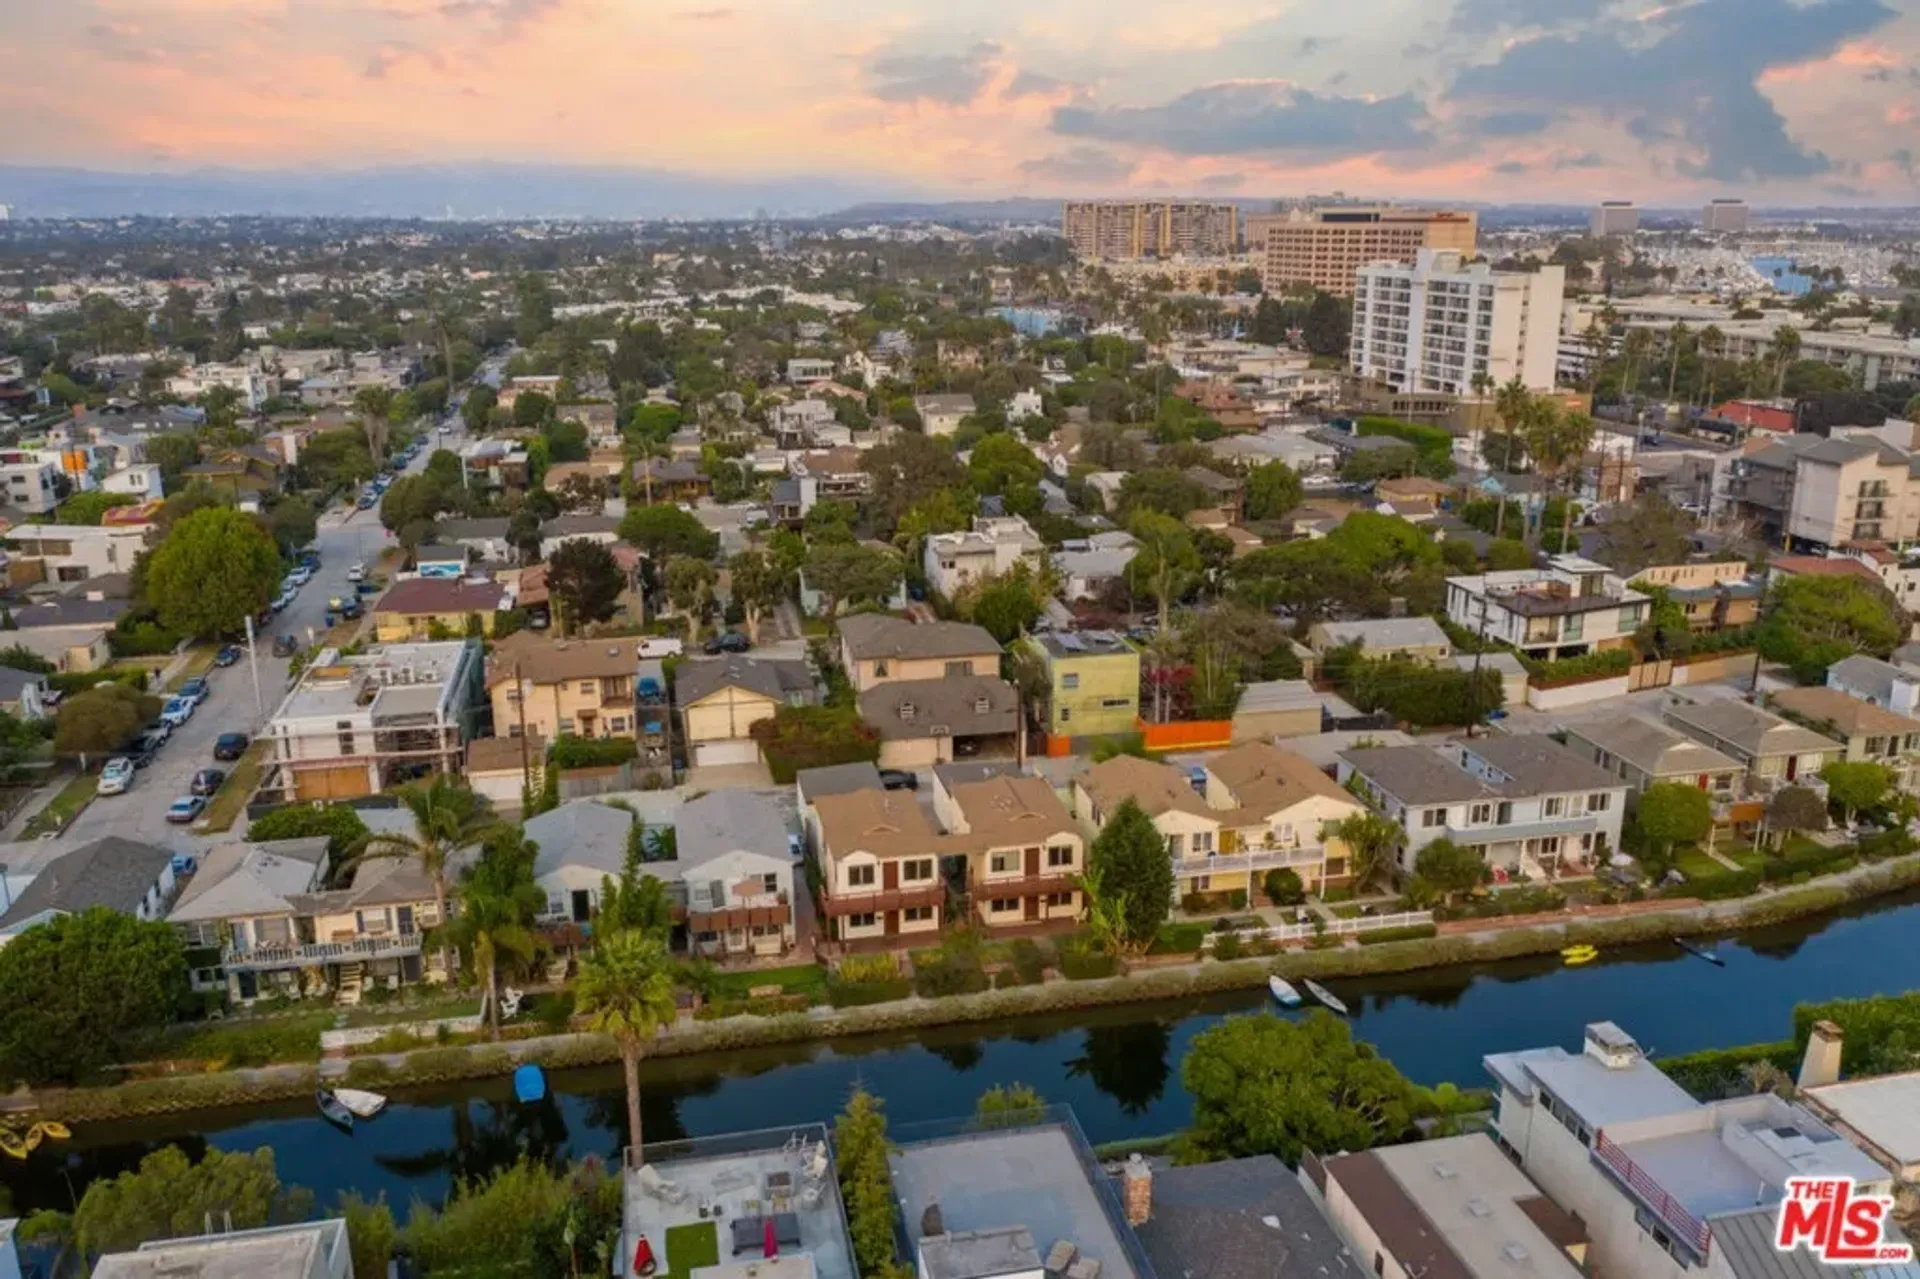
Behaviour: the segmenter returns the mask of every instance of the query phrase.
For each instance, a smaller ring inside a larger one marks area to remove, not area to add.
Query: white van
[[[680,638],[666,637],[645,637],[639,645],[639,656],[643,658],[656,659],[681,656],[684,652],[684,643]]]

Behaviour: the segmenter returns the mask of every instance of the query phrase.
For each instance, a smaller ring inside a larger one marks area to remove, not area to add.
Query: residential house
[[[1588,1272],[1580,1265],[1588,1245],[1583,1225],[1541,1193],[1487,1134],[1478,1132],[1325,1157],[1303,1157],[1303,1175],[1318,1192],[1329,1216],[1354,1243],[1355,1263],[1396,1279],[1503,1279],[1520,1274],[1532,1279],[1577,1279]]]
[[[21,669],[10,666],[0,666],[0,708],[23,720],[41,720],[49,715],[46,698],[49,687],[48,677],[41,672]]]
[[[1417,476],[1391,477],[1377,481],[1374,488],[1375,497],[1398,504],[1418,504],[1430,512],[1437,512],[1443,504],[1455,491],[1455,486],[1428,477]]]
[[[1214,869],[1209,862],[1222,846],[1223,814],[1213,811],[1183,769],[1174,765],[1123,755],[1093,765],[1072,781],[1073,812],[1088,840],[1092,841],[1121,804],[1131,799],[1144,811],[1166,842],[1175,872],[1176,895],[1182,899],[1193,893],[1214,891]],[[1219,876],[1220,891],[1245,890],[1249,880],[1246,867],[1235,877]]]
[[[1610,717],[1582,720],[1565,727],[1567,745],[1628,784],[1627,802],[1631,808],[1648,787],[1659,783],[1695,786],[1720,801],[1735,797],[1746,768],[1741,762],[1664,723],[1644,715],[1624,714]]]
[[[322,1221],[239,1230],[220,1230],[198,1237],[148,1240],[135,1250],[101,1256],[92,1267],[93,1279],[227,1279],[231,1276],[246,1276],[250,1279],[354,1279],[352,1252],[345,1219],[337,1218]],[[360,1279],[375,1279],[379,1276],[362,1275]]]
[[[120,617],[131,607],[126,599],[93,598],[91,590],[87,596],[71,595],[11,610],[14,628],[8,635],[8,644],[24,647],[55,666],[56,672],[86,672],[104,669],[114,660],[109,638]]]
[[[418,577],[394,583],[373,605],[375,636],[382,643],[463,637],[472,631],[491,636],[499,611],[512,603],[507,588],[495,581],[467,578],[447,579]]]
[[[1551,556],[1546,568],[1507,571],[1447,578],[1447,616],[1452,623],[1490,640],[1511,645],[1530,657],[1549,660],[1626,647],[1649,613],[1650,600],[1599,563],[1574,555]]]
[[[268,744],[260,800],[268,802],[308,802],[349,799],[378,793],[398,783],[436,772],[457,774],[480,712],[483,694],[482,652],[476,640],[390,645],[375,653],[343,657],[334,649],[323,649],[300,674],[259,736]]]
[[[18,524],[6,530],[5,542],[18,559],[40,561],[46,582],[70,583],[132,570],[137,558],[159,541],[160,531],[157,525],[114,526],[110,525]]]
[[[971,531],[934,534],[926,538],[923,553],[923,570],[930,589],[949,599],[1006,573],[1023,561],[1036,568],[1045,549],[1044,542],[1020,516],[975,517]]]
[[[1771,707],[1841,743],[1845,762],[1873,762],[1894,770],[1901,788],[1912,792],[1920,787],[1920,717],[1888,710],[1832,687],[1789,688],[1770,695]]]
[[[1069,603],[1083,600],[1098,601],[1124,582],[1126,568],[1138,553],[1137,541],[1128,533],[1117,530],[1095,534],[1089,538],[1064,541],[1053,557],[1053,564],[1061,584],[1060,597]]]
[[[1650,1279],[1766,1279],[1770,1276],[1845,1273],[1816,1263],[1807,1253],[1781,1254],[1774,1247],[1779,1211],[1790,1178],[1813,1175],[1850,1177],[1861,1194],[1888,1195],[1892,1175],[1805,1108],[1769,1092],[1710,1102],[1697,1101],[1648,1059],[1633,1038],[1610,1021],[1587,1025],[1577,1054],[1554,1046],[1488,1055],[1482,1062],[1497,1086],[1493,1138],[1553,1202],[1580,1218],[1591,1238],[1588,1261],[1592,1273]]]
[[[1429,616],[1320,622],[1309,629],[1307,643],[1322,660],[1329,652],[1356,644],[1361,657],[1378,660],[1401,658],[1436,666],[1447,664],[1453,653],[1452,642],[1438,624]]]
[[[464,487],[485,492],[525,493],[530,484],[530,459],[524,444],[515,438],[492,437],[467,442],[459,449]]]
[[[1231,742],[1236,745],[1252,741],[1299,737],[1321,733],[1325,719],[1325,708],[1320,694],[1305,680],[1277,680],[1245,685],[1232,715]]]
[[[1182,472],[1184,478],[1207,495],[1206,506],[1223,513],[1226,523],[1237,523],[1241,515],[1244,489],[1244,483],[1236,477],[1225,475],[1205,467],[1191,466]]]
[[[951,839],[936,830],[912,792],[862,789],[811,797],[812,829],[816,837],[820,874],[819,905],[828,939],[837,943],[895,944],[895,938],[937,937],[942,925],[947,893],[939,862],[946,856],[965,856],[972,841]]]
[[[952,786],[950,793],[956,818],[948,833],[952,838],[970,841],[967,882],[975,920],[991,929],[1078,920],[1083,907],[1077,878],[1086,870],[1086,844],[1072,817],[1045,778],[1002,775]]]
[[[880,765],[893,768],[922,769],[952,761],[957,754],[1009,752],[1015,748],[1020,719],[1018,691],[1009,683],[996,677],[955,674],[935,679],[891,680],[875,685],[858,694],[857,702],[861,717],[881,739]]]
[[[111,835],[73,848],[48,861],[0,914],[0,946],[22,933],[61,916],[81,913],[94,908],[105,908],[148,921],[162,918],[177,886],[171,850]]]
[[[496,735],[515,739],[527,732],[547,742],[562,736],[637,739],[636,683],[642,640],[630,638],[560,640],[520,631],[499,643],[488,666],[487,683]]]
[[[1339,754],[1338,778],[1342,785],[1357,784],[1363,796],[1405,831],[1400,870],[1412,873],[1420,849],[1442,837],[1480,852],[1499,881],[1519,871],[1536,880],[1587,871],[1619,844],[1627,784],[1576,752],[1544,735],[1516,735],[1429,745],[1349,749]]]
[[[790,385],[801,386],[830,381],[835,376],[836,364],[832,359],[808,358],[789,358],[786,365],[786,380]]]
[[[688,761],[697,768],[760,763],[760,750],[750,733],[754,724],[773,718],[780,707],[816,705],[819,697],[813,672],[806,661],[795,659],[762,659],[735,655],[715,659],[686,661],[676,670],[674,695],[681,714]]]
[[[914,408],[921,418],[922,433],[931,436],[952,435],[958,428],[964,419],[975,412],[975,401],[969,393],[917,395],[913,399]]]
[[[1195,1257],[1207,1257],[1210,1279],[1294,1279],[1294,1273],[1315,1279],[1361,1279],[1365,1268],[1306,1187],[1310,1184],[1270,1153],[1202,1164],[1162,1166],[1137,1155],[1126,1160],[1115,1180],[1126,1216],[1157,1277],[1183,1276]],[[1284,1254],[1274,1251],[1275,1236],[1285,1239]],[[1283,1256],[1287,1270],[1276,1270],[1275,1263]]]
[[[1647,567],[1633,577],[1627,585],[1641,589],[1660,588],[1684,611],[1691,631],[1710,632],[1744,627],[1756,622],[1765,592],[1764,580],[1750,575],[1746,563],[1737,561],[1691,563]]]
[[[529,783],[541,778],[547,749],[544,739],[534,733],[526,738],[495,736],[476,738],[467,743],[463,777],[471,790],[484,797],[504,814],[518,814],[527,795],[535,789]]]
[[[888,682],[935,680],[957,675],[989,676],[999,673],[1001,646],[982,627],[954,622],[919,623],[882,614],[857,614],[838,621],[841,664],[857,693]]]
[[[1311,893],[1350,878],[1350,853],[1343,841],[1330,835],[1328,827],[1365,810],[1351,793],[1336,785],[1328,774],[1301,755],[1266,742],[1251,742],[1235,747],[1207,761],[1204,797],[1210,809],[1222,816],[1221,837],[1212,854],[1208,883],[1195,891],[1222,892],[1221,874],[1230,892],[1239,873],[1245,872],[1253,889],[1266,872],[1277,869],[1293,870]]]
[[[1843,758],[1843,744],[1743,701],[1723,698],[1697,702],[1675,697],[1664,710],[1667,722],[1743,765],[1750,782],[1761,788],[1813,779],[1826,764]]]
[[[1132,732],[1137,725],[1141,667],[1141,652],[1123,636],[1109,631],[1049,631],[1026,637],[1020,644],[1041,663],[1047,682],[1047,732],[1058,737],[1089,737]]]
[[[619,540],[618,530],[621,520],[612,514],[562,514],[542,524],[540,531],[540,555],[543,560],[550,559],[559,547],[570,541],[582,540],[609,547]]]
[[[545,903],[538,920],[550,941],[566,941],[580,936],[575,930],[590,923],[601,908],[603,881],[621,879],[630,842],[635,836],[636,816],[628,810],[590,800],[574,800],[525,820],[524,836],[537,846],[533,877],[545,894]]]
[[[795,944],[794,877],[788,820],[776,799],[757,791],[714,791],[683,803],[675,816],[676,858],[670,865],[684,889],[689,947],[696,955],[721,960],[732,958],[765,959],[786,954]]]
[[[849,446],[795,455],[787,465],[791,476],[804,487],[811,480],[813,497],[805,503],[808,510],[816,501],[831,500],[857,503],[871,491],[872,477],[862,466],[862,455],[859,449]]]
[[[498,391],[496,403],[501,409],[512,410],[521,395],[535,392],[551,401],[558,397],[562,380],[560,374],[543,375],[520,375],[509,378]]]
[[[200,462],[184,468],[183,477],[187,484],[199,483],[234,497],[244,507],[258,503],[264,496],[281,491],[286,467],[281,459],[260,445],[211,449]]]
[[[1905,715],[1920,715],[1920,672],[1862,654],[1855,654],[1834,663],[1828,667],[1826,686],[1890,711]]]
[[[68,493],[70,483],[55,462],[42,459],[31,451],[9,450],[0,452],[0,501],[14,509],[29,515],[50,515]]]
[[[435,523],[434,538],[439,544],[464,547],[470,554],[470,558],[486,564],[505,565],[517,563],[520,557],[509,536],[510,520],[505,517],[444,519]]]
[[[698,462],[686,459],[645,458],[632,464],[632,500],[640,504],[692,504],[712,494],[712,480],[701,471]]]
[[[257,950],[255,957],[260,967],[323,966],[325,984],[342,1004],[355,1005],[369,986],[394,991],[405,985],[448,980],[442,947],[426,945],[426,934],[441,923],[435,884],[411,859],[378,858],[359,861],[347,887],[298,895],[288,899],[300,920],[299,940],[283,950]],[[477,856],[477,849],[461,849],[450,855],[447,876],[455,883]]]
[[[114,469],[101,479],[100,486],[105,493],[135,497],[138,501],[158,500],[166,496],[162,469],[156,464],[137,464]]]
[[[825,614],[828,599],[808,581],[804,564],[797,572],[797,594],[801,610],[806,617],[820,617]],[[892,613],[904,612],[910,603],[904,562],[891,593],[877,602],[882,609]],[[891,547],[886,543],[874,540],[862,543],[871,549],[891,551]]]
[[[557,416],[563,420],[575,421],[587,430],[589,449],[618,448],[621,443],[617,406],[610,403],[581,403],[559,406]]]
[[[328,862],[326,837],[307,837],[257,843],[235,841],[217,844],[208,851],[167,915],[189,952],[216,952],[218,965],[196,963],[193,975],[196,990],[220,989],[230,1001],[245,1004],[261,997],[295,998],[321,992],[303,985],[302,918],[293,901],[323,889]],[[310,920],[305,942],[311,942]]]

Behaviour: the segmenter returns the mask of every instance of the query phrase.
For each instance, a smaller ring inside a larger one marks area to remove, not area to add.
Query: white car
[[[275,611],[282,611],[293,603],[296,597],[296,593],[293,589],[289,588],[282,591],[273,604]]]
[[[169,699],[162,710],[160,718],[162,723],[172,727],[178,727],[185,724],[191,717],[195,708],[195,701],[191,697],[176,696]]]
[[[135,767],[132,761],[125,757],[114,757],[103,767],[96,790],[96,795],[107,796],[124,794],[130,787],[135,775]]]
[[[358,583],[364,579],[366,571],[364,565],[356,563],[348,571],[347,578],[349,582]]]
[[[309,582],[313,575],[312,570],[304,566],[300,566],[293,570],[288,579],[291,584],[296,588],[303,586]]]

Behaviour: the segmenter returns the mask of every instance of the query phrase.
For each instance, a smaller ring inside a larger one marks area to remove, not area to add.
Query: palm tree
[[[455,852],[481,844],[499,823],[484,800],[452,775],[436,774],[429,781],[412,783],[401,788],[398,795],[414,820],[413,834],[381,833],[368,836],[351,856],[350,864],[372,859],[395,858],[413,861],[434,885],[438,926],[449,922],[449,864]],[[442,962],[451,980],[451,966],[443,949]]]
[[[1802,343],[1798,330],[1788,325],[1782,325],[1776,329],[1769,343],[1768,354],[1774,368],[1774,395],[1779,396],[1784,392],[1784,378],[1788,367],[1799,355]]]
[[[1588,415],[1580,413],[1563,413],[1558,415],[1557,444],[1562,460],[1562,473],[1570,478],[1564,501],[1561,554],[1571,553],[1569,543],[1574,501],[1587,452],[1591,447],[1595,431],[1593,419]]]
[[[503,956],[527,965],[538,955],[540,945],[532,926],[546,900],[544,891],[535,883],[533,873],[535,849],[518,828],[501,827],[495,834],[479,862],[470,868],[461,884],[461,913],[435,930],[435,937],[470,955],[473,968],[484,984],[484,1006],[493,1040],[499,1038],[498,967]]]
[[[1668,402],[1672,401],[1676,387],[1678,366],[1690,333],[1684,322],[1676,322],[1670,329],[1668,334],[1669,356],[1669,377],[1667,393]]]
[[[1643,327],[1629,330],[1623,341],[1623,352],[1626,362],[1622,386],[1622,400],[1638,394],[1641,366],[1652,350],[1653,342],[1652,334]]]
[[[591,1030],[613,1036],[620,1048],[624,1068],[631,1158],[638,1161],[642,1147],[639,1066],[643,1043],[671,1024],[677,1015],[671,962],[661,941],[629,929],[602,937],[583,965],[575,986],[578,1010],[588,1016]]]
[[[1714,363],[1722,354],[1725,343],[1724,333],[1716,325],[1708,325],[1702,329],[1697,340],[1697,346],[1702,355],[1702,369],[1705,393],[1702,400],[1702,408],[1711,407],[1715,372]]]
[[[1354,892],[1359,894],[1388,867],[1404,840],[1404,832],[1399,824],[1375,812],[1364,811],[1354,813],[1326,827],[1322,834],[1324,840],[1338,840],[1346,846],[1348,853],[1348,868]]]
[[[1515,438],[1534,400],[1532,393],[1517,375],[1499,389],[1495,397],[1495,412],[1504,427],[1505,446],[1502,452],[1502,470],[1510,472],[1514,469],[1512,455]],[[1495,538],[1502,537],[1506,504],[1504,492],[1500,496],[1496,516]]]

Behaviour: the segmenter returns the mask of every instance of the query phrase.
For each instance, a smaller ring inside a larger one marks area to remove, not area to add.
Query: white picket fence
[[[1283,944],[1311,939],[1318,932],[1337,938],[1378,931],[1434,924],[1432,911],[1407,911],[1397,913],[1336,919],[1324,921],[1324,928],[1317,931],[1313,923],[1267,925],[1262,927],[1231,930],[1243,945],[1258,938]],[[1209,950],[1224,933],[1212,932],[1203,940],[1203,950]]]

